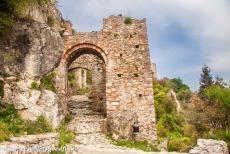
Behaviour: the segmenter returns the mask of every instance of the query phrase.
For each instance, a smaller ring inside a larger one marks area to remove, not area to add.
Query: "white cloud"
[[[72,20],[77,30],[86,31],[99,29],[102,23],[101,22],[102,18],[113,14],[116,15],[121,13],[124,15],[130,15],[139,18],[147,18],[149,29],[148,29],[151,34],[150,39],[150,44],[153,38],[159,42],[164,40],[157,40],[159,35],[167,32],[167,28],[170,24],[175,23],[179,24],[185,31],[188,36],[196,41],[200,47],[201,54],[205,60],[203,63],[210,65],[213,70],[217,72],[222,72],[224,78],[230,81],[230,61],[230,2],[227,0],[134,0],[67,0],[60,0],[60,4],[64,6],[68,4],[68,8],[63,7],[62,10],[67,13]],[[167,47],[163,50],[171,50],[176,47]],[[160,59],[161,63],[166,65],[164,59]],[[193,66],[197,69],[197,66]],[[172,64],[173,60],[171,60]]]

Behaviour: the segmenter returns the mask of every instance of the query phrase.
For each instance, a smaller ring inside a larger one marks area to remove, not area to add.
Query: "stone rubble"
[[[59,142],[59,134],[57,133],[45,133],[47,134],[31,135],[27,135],[19,137],[14,137],[10,139],[10,142],[4,142],[0,143],[0,154],[42,154],[48,154],[54,149],[58,146]]]

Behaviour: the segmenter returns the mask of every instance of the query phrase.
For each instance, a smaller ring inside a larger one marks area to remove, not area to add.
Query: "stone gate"
[[[67,73],[69,69],[74,68],[73,65],[78,58],[84,55],[91,55],[95,56],[103,63],[101,69],[104,69],[104,88],[100,88],[100,93],[95,94],[99,97],[94,98],[95,110],[101,109],[101,111],[105,113],[107,119],[108,129],[116,135],[122,138],[130,138],[133,136],[132,129],[134,122],[138,122],[140,132],[135,137],[140,140],[147,139],[152,141],[156,141],[156,129],[152,82],[152,74],[148,43],[146,23],[145,19],[141,20],[133,19],[128,23],[124,22],[127,18],[120,16],[111,16],[103,20],[103,26],[102,30],[94,32],[73,32],[71,23],[66,23],[66,30],[63,35],[65,43],[65,48],[66,50],[63,55],[59,66],[57,69],[57,87],[59,94],[65,97],[67,92]]]

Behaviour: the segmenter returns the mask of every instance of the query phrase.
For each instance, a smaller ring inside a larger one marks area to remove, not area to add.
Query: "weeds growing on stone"
[[[130,17],[126,17],[124,21],[124,23],[128,25],[132,24],[132,18]]]

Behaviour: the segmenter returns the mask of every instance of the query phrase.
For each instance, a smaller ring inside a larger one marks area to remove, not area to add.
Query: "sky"
[[[102,28],[102,19],[112,15],[122,14],[124,16],[131,16],[138,19],[146,18],[147,22],[151,61],[157,64],[158,77],[161,78],[165,77],[174,78],[179,77],[194,90],[198,90],[201,69],[204,64],[208,65],[211,69],[213,76],[218,76],[223,77],[226,82],[230,85],[230,0],[59,0],[58,5],[64,18],[70,20],[74,26],[75,30],[83,32],[98,31]]]

